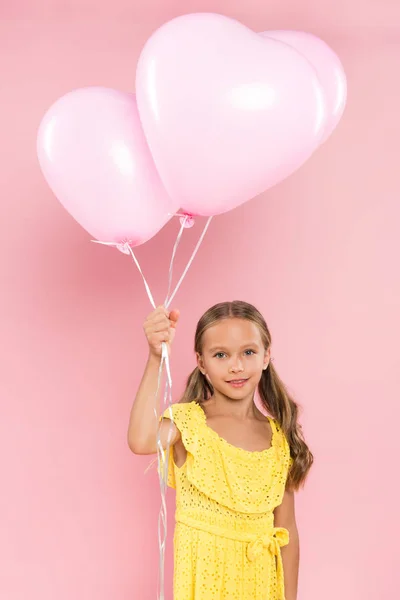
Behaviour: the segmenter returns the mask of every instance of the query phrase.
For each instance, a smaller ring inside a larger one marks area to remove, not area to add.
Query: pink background
[[[118,1],[15,1],[0,5],[1,254],[1,394],[0,597],[6,600],[156,599],[158,483],[155,471],[143,475],[148,459],[132,456],[125,440],[129,413],[147,352],[141,324],[151,308],[134,264],[121,253],[89,243],[89,238],[56,201],[40,173],[34,149],[38,124],[47,107],[66,91],[88,85],[103,85],[132,91],[137,56],[148,35],[165,20],[185,12],[208,10],[235,17],[256,30],[302,28],[322,37],[341,55],[348,77],[349,97],[344,119],[335,134],[299,172],[263,196],[215,220],[175,303],[183,313],[172,359],[176,396],[195,361],[191,352],[195,323],[203,311],[217,301],[239,298],[255,303],[264,313],[272,331],[275,364],[304,409],[302,422],[317,461],[305,490],[296,497],[302,550],[299,600],[373,600],[398,597],[398,444],[400,257],[399,208],[400,4],[390,0],[355,2],[346,0],[260,1]],[[178,225],[175,221],[137,252],[159,303],[166,289],[167,260]],[[185,239],[175,273],[180,273],[203,225],[201,219]],[[171,582],[171,562],[169,553],[167,581]],[[172,528],[173,496],[168,504]]]

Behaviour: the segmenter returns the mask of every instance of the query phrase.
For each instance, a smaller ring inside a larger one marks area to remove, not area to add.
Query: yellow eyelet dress
[[[182,436],[182,441],[187,451],[186,463],[180,469],[174,464],[172,448],[170,453],[168,472],[168,485],[176,489],[176,523],[174,537],[174,600],[284,600],[284,585],[281,547],[289,543],[289,533],[287,529],[274,527],[273,510],[282,502],[290,461],[290,450],[285,436],[276,421],[269,417],[273,435],[270,449],[258,452],[251,452],[231,445],[207,425],[204,411],[197,402],[173,404],[173,419]],[[168,408],[163,417],[168,418]]]

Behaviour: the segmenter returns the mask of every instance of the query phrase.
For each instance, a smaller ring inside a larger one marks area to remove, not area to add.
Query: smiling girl
[[[241,301],[216,304],[202,316],[196,328],[195,347],[197,366],[188,378],[186,389],[180,402],[172,406],[173,422],[168,419],[168,410],[164,413],[160,426],[161,443],[166,448],[169,436],[171,447],[168,484],[176,490],[176,524],[174,538],[174,600],[296,600],[299,563],[299,538],[295,516],[295,493],[304,483],[313,462],[313,456],[305,442],[298,419],[298,406],[290,396],[271,362],[271,336],[264,318],[254,306]],[[160,306],[145,320],[144,329],[149,345],[148,362],[131,413],[128,434],[129,447],[136,454],[156,454],[157,423],[154,415],[155,399],[162,342],[167,342],[170,351],[179,318],[179,310],[169,312]],[[254,399],[257,390],[267,416],[256,407]]]

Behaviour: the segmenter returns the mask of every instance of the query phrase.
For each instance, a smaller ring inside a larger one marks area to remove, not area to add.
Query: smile
[[[248,379],[238,379],[234,380],[231,380],[226,383],[228,383],[234,387],[241,387],[247,383]]]

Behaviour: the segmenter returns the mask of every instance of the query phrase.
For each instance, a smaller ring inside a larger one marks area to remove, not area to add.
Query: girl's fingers
[[[155,333],[153,339],[158,342],[164,342],[162,341],[168,342],[170,337],[169,333],[164,331],[164,332]]]
[[[151,318],[148,319],[144,322],[147,324],[152,325],[150,324],[163,323],[168,323],[169,325],[169,320],[165,315],[159,314]]]
[[[174,310],[170,312],[169,317],[170,323],[172,327],[176,327],[180,315],[180,311],[176,309],[174,309]]]
[[[163,342],[171,344],[174,338],[175,330],[179,317],[180,311],[175,309],[169,312],[164,306],[159,306],[148,316],[144,323],[143,328],[151,349],[152,347],[158,356],[161,352],[161,346]]]

